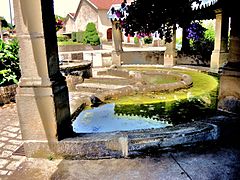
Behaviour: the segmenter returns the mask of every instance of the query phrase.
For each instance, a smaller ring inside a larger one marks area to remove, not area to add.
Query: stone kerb
[[[101,48],[100,44],[99,46],[93,46],[80,44],[78,45],[62,45],[58,46],[58,51],[61,52],[68,52],[79,51],[94,50],[100,50]]]
[[[95,159],[118,158],[126,158],[147,155],[157,152],[178,150],[180,148],[197,146],[213,142],[217,142],[224,138],[229,131],[229,127],[238,127],[233,131],[235,133],[239,132],[239,118],[222,115],[218,116],[215,116],[206,120],[181,124],[171,127],[152,129],[148,129],[128,131],[118,131],[107,133],[98,133],[76,134],[76,137],[64,139],[53,145],[54,156],[52,152],[46,152],[47,143],[39,143],[37,154],[34,150],[27,156],[36,157],[42,156],[44,157],[48,157],[49,153],[54,157],[62,157],[66,159],[76,160],[79,159]]]
[[[27,157],[48,157],[50,155],[56,158],[60,157],[62,158],[74,160],[81,159],[95,159],[118,158],[126,158],[149,154],[157,152],[178,150],[179,148],[192,147],[208,143],[221,141],[225,137],[227,133],[233,133],[231,128],[231,132],[229,132],[229,127],[237,127],[234,131],[235,135],[239,130],[239,117],[235,117],[223,115],[219,115],[205,120],[177,125],[173,127],[127,131],[118,131],[107,133],[98,133],[76,134],[76,136],[72,138],[66,138],[52,145],[52,152],[46,151],[47,143],[40,142],[37,146],[37,154],[33,147],[32,151],[28,151]],[[26,145],[31,147],[31,142]]]
[[[100,71],[99,70],[98,75],[108,75],[120,77],[125,78],[131,80],[127,86],[113,90],[105,91],[98,94],[96,95],[103,101],[110,98],[115,98],[123,96],[130,95],[133,93],[138,93],[159,92],[169,92],[178,90],[182,89],[186,89],[191,87],[193,82],[192,83],[192,78],[188,75],[175,72],[167,71],[162,71],[149,73],[143,72],[138,72],[125,70],[115,69],[109,69],[105,71]],[[142,75],[154,75],[173,76],[177,81],[178,82],[155,85],[157,84],[146,84],[143,82],[141,82],[141,79]]]
[[[192,123],[176,125],[175,127],[169,127],[163,128],[128,131],[105,133],[92,134],[82,134],[81,137],[70,138],[60,141],[56,147],[56,153],[68,159],[92,159],[115,158],[124,158],[141,155],[149,150],[156,151],[168,149],[173,149],[180,146],[184,147],[186,146],[195,145],[206,142],[215,141],[219,138],[219,128],[215,124],[211,124],[203,122],[194,122]]]

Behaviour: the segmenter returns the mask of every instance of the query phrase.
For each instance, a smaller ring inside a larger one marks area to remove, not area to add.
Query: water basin
[[[77,133],[93,133],[104,132],[125,131],[142,129],[163,128],[164,128],[172,125],[165,121],[159,121],[155,120],[152,118],[130,115],[117,115],[114,110],[115,109],[115,105],[116,104],[112,103],[111,104],[107,104],[91,109],[82,111],[78,116],[73,122],[73,131]]]

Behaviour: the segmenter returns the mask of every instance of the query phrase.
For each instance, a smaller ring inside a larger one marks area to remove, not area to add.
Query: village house
[[[69,33],[76,31],[84,31],[88,23],[91,22],[95,23],[100,36],[101,40],[110,41],[112,40],[112,26],[111,21],[107,18],[107,13],[110,7],[114,4],[120,4],[124,1],[122,0],[80,0],[77,9],[75,13],[69,13],[66,18],[65,23],[65,25],[63,31],[64,34]]]

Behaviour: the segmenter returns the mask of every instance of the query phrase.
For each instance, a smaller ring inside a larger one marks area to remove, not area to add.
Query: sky
[[[78,4],[80,0],[54,0],[54,4],[55,14],[58,15],[65,17],[68,13],[75,13],[78,6]],[[0,0],[0,16],[3,16],[10,24],[10,11],[9,0]],[[13,7],[12,10],[12,17],[14,17]],[[14,0],[10,0],[12,6],[12,1]]]

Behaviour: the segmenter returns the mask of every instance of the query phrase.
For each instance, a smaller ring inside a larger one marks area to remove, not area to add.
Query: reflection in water
[[[193,121],[210,116],[214,113],[216,109],[216,105],[215,100],[211,102],[211,97],[209,96],[210,97],[198,98],[192,98],[183,100],[179,100],[168,102],[163,102],[151,104],[147,104],[127,105],[116,105],[115,108],[115,113],[119,115],[123,115],[136,116],[148,118],[159,121],[166,121],[171,124],[174,125]]]
[[[115,108],[115,104],[106,104],[89,110],[86,110],[82,111],[73,123],[73,131],[77,133],[86,133],[107,132],[120,131],[135,130],[140,129],[159,128],[163,128],[171,125],[166,122],[162,122],[154,120],[150,118],[131,115],[132,116],[124,115],[119,115],[115,114],[114,110]]]
[[[215,113],[216,107],[216,96],[205,95],[200,98],[191,98],[183,100],[179,100],[168,102],[163,102],[151,104],[139,104],[123,105],[107,104],[88,110],[82,111],[73,123],[73,128],[74,132],[79,133],[109,132],[118,131],[122,131],[142,129],[157,128],[163,128],[167,126],[170,126],[193,121],[209,116]]]

